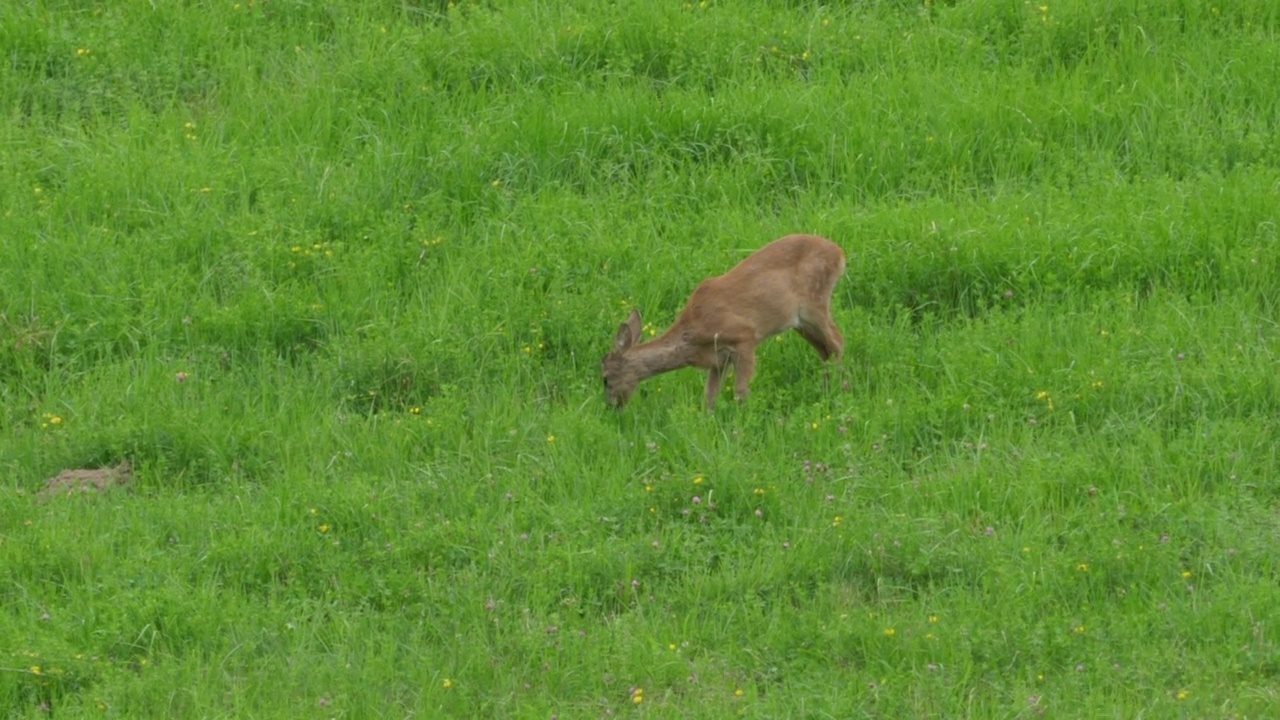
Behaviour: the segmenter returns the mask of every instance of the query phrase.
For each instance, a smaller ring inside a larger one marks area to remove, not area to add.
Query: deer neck
[[[642,379],[691,365],[694,360],[694,348],[677,333],[669,331],[663,335],[647,343],[634,346],[627,353],[631,362],[638,368]]]

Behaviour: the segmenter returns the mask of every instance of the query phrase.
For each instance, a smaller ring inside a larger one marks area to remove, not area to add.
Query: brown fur
[[[813,235],[790,235],[774,241],[753,254],[726,273],[701,282],[670,329],[651,342],[638,344],[642,327],[641,315],[634,309],[626,322],[619,326],[612,350],[604,357],[601,368],[608,403],[619,409],[627,402],[641,380],[688,365],[709,371],[704,394],[708,411],[713,409],[727,370],[735,369],[734,397],[741,403],[748,397],[750,381],[755,371],[755,348],[767,338],[795,328],[824,360],[838,359],[843,355],[844,339],[830,316],[830,296],[846,265],[843,250],[833,242]]]

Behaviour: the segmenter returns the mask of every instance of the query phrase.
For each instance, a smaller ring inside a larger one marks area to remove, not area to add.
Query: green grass
[[[696,3],[263,1],[89,3],[6,3],[0,25],[0,717],[680,717],[1272,717],[1280,703],[1280,483],[1280,331],[1280,144],[1280,5],[1206,0]],[[622,414],[605,408],[597,364],[632,306],[658,331],[670,323],[697,282],[787,232],[819,232],[844,246],[849,264],[833,303],[849,347],[834,392],[825,392],[816,355],[794,335],[766,345],[748,404],[701,412],[702,377],[690,370],[650,379]],[[131,489],[49,500],[36,494],[58,471],[126,461],[137,471]]]

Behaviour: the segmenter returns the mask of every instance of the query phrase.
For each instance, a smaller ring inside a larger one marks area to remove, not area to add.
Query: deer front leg
[[[755,346],[738,346],[735,364],[735,398],[739,404],[745,402],[749,394],[749,384],[755,372]]]
[[[716,400],[722,389],[723,377],[723,369],[718,365],[713,365],[708,372],[708,376],[705,388],[705,401],[707,412],[713,412]]]

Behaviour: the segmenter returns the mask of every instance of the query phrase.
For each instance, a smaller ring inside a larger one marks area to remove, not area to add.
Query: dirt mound
[[[129,485],[133,478],[131,463],[127,460],[114,467],[90,469],[68,469],[47,480],[44,487],[38,494],[39,498],[46,499],[56,496],[92,492],[103,492],[113,487],[121,487]]]

